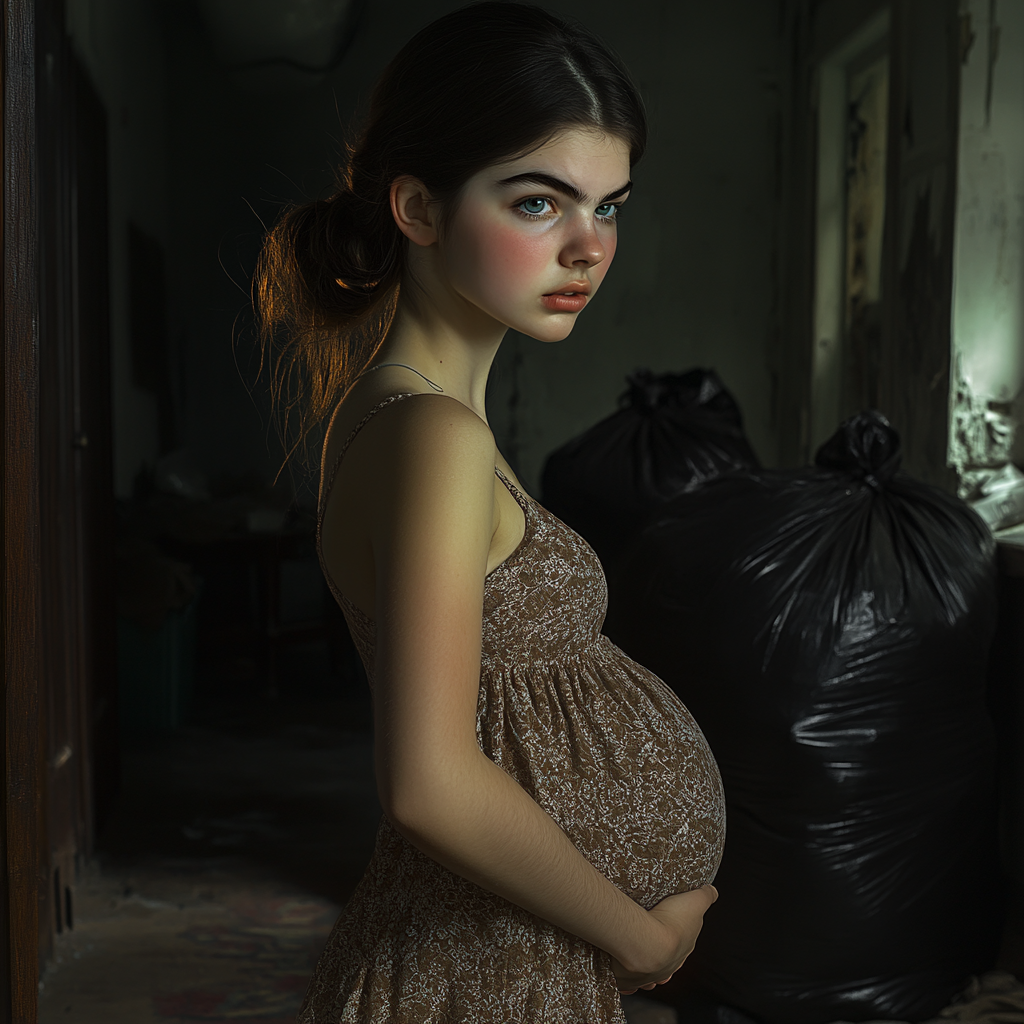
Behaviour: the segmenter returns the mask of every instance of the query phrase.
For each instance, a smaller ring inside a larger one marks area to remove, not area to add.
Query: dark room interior
[[[440,0],[4,0],[4,638],[6,775],[3,1023],[40,1024],[285,1024],[294,1020],[316,960],[370,858],[381,812],[374,779],[372,702],[362,661],[321,572],[315,541],[322,433],[284,441],[268,363],[255,329],[250,286],[264,234],[288,205],[326,195],[385,63],[416,31],[462,3]],[[926,578],[960,647],[937,627],[853,700],[898,709],[897,747],[916,752],[941,703],[947,714],[926,745],[951,771],[913,779],[918,801],[972,785],[973,816],[947,818],[978,839],[970,878],[923,825],[890,867],[925,890],[969,889],[960,958],[937,981],[920,968],[918,1010],[882,1020],[883,1001],[828,1001],[806,983],[799,996],[727,939],[753,922],[721,901],[721,925],[668,985],[622,998],[627,1024],[832,1024],[836,1021],[1024,1021],[1024,431],[1024,4],[1019,0],[592,0],[538,0],[548,11],[584,22],[633,72],[652,128],[622,223],[616,270],[568,339],[550,346],[509,330],[487,381],[488,411],[496,445],[529,493],[587,538],[609,577],[608,636],[666,680],[703,724],[727,781],[764,797],[764,812],[729,809],[739,852],[747,832],[784,844],[790,806],[818,790],[785,750],[818,751],[823,779],[846,720],[820,725],[839,667],[783,722],[779,748],[745,745],[744,722],[768,726],[777,707],[722,696],[749,647],[752,673],[789,693],[787,630],[806,640],[841,571],[804,572],[800,552],[782,544],[793,521],[809,531],[851,488],[784,514],[791,488],[807,498],[819,472],[845,473],[864,444],[855,487],[885,491],[896,468],[943,514],[915,512],[891,534],[912,547],[939,530],[934,556],[875,561],[855,585],[880,616],[884,575],[905,596]],[[829,919],[828,868],[801,899],[820,914],[784,965],[800,978],[821,946],[891,941],[878,906]],[[757,572],[688,605],[665,579],[722,578],[747,543],[752,566],[757,526],[759,568],[793,563],[784,610],[755,604]],[[935,689],[899,705],[891,695],[925,663],[954,680],[976,679],[975,700]],[[885,886],[885,873],[852,838],[843,855]],[[871,638],[848,615],[827,654]],[[992,749],[976,757],[961,742],[975,716]],[[838,552],[858,526],[846,518],[820,544]],[[972,562],[949,538],[960,529],[982,553]],[[741,874],[727,841],[722,883]],[[689,698],[687,671],[714,682]],[[626,531],[657,508],[658,529]],[[869,644],[860,663],[889,662]],[[929,934],[924,915],[905,934]]]

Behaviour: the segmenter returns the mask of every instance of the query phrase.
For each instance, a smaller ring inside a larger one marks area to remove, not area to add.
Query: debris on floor
[[[335,903],[224,857],[206,861],[165,861],[138,867],[124,875],[101,873],[96,863],[89,866],[78,881],[78,923],[58,939],[57,954],[40,981],[40,1024],[184,1024],[199,1021],[230,1021],[234,1024],[292,1024],[315,961],[340,909]]]
[[[56,950],[40,981],[40,1024],[179,1024],[221,1021],[237,1024],[291,1024],[331,927],[369,859],[380,814],[374,779],[368,701],[281,698],[275,701],[233,700],[202,706],[188,726],[131,740],[122,751],[123,783],[116,811],[100,833],[97,855],[76,878],[74,928],[58,936]]]

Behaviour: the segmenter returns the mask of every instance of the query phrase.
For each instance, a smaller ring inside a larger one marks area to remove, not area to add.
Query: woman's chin
[[[569,336],[575,326],[577,314],[556,314],[539,323],[535,322],[531,324],[513,327],[518,331],[541,342],[552,343],[560,342]]]

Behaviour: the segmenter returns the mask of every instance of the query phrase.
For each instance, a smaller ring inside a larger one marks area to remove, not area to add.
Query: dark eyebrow
[[[571,198],[579,205],[584,205],[588,203],[589,197],[574,185],[556,177],[539,171],[532,171],[519,174],[500,180],[496,184],[502,188],[525,183],[537,184],[559,192]],[[622,195],[632,188],[632,181],[627,181],[624,185],[604,196],[596,205],[601,206],[609,201]]]

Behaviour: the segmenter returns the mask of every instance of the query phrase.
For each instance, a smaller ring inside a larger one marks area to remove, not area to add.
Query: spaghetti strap
[[[394,402],[413,396],[415,392],[402,392],[389,396],[370,409],[351,431],[342,446],[332,465],[329,473],[326,472],[326,444],[321,461],[321,479],[316,522],[316,540],[319,548],[322,521],[327,501],[340,465],[350,446],[358,434],[374,415]],[[508,488],[521,506],[526,510],[528,505],[528,500],[524,494],[510,482],[496,465],[495,472]]]
[[[318,503],[316,526],[316,541],[318,550],[320,546],[322,522],[327,501],[342,460],[357,435],[375,414],[396,401],[413,396],[412,391],[392,395],[372,407],[350,432],[342,446],[331,467],[329,474],[326,473],[326,443],[322,458],[320,491]]]
[[[375,414],[394,402],[412,396],[414,392],[404,392],[389,396],[370,409],[351,431],[345,440],[328,473],[327,468],[327,446],[325,442],[321,463],[321,480],[317,511],[315,533],[315,542],[318,559],[330,591],[343,609],[347,609],[366,625],[372,622],[364,612],[344,595],[333,579],[324,560],[322,550],[322,527],[327,502],[342,460],[356,436]]]

